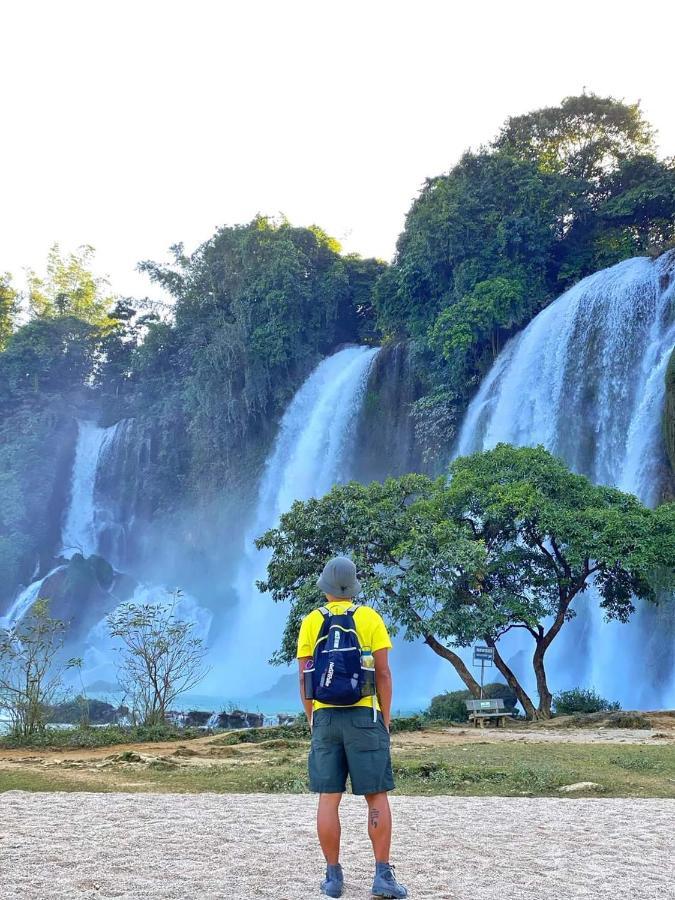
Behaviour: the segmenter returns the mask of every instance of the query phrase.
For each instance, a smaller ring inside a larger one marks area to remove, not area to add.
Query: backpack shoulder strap
[[[328,634],[330,627],[331,614],[327,607],[323,606],[316,609],[321,613],[323,618],[320,629],[315,642],[312,655],[314,656],[316,653],[318,645],[327,639]]]

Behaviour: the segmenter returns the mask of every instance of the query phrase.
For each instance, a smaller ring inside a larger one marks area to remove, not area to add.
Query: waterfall
[[[86,557],[97,551],[101,512],[95,503],[95,486],[101,458],[113,439],[117,426],[102,429],[91,422],[78,422],[78,434],[71,478],[70,498],[62,526],[60,555],[70,559],[77,551]],[[4,617],[0,618],[0,627],[7,628],[17,624],[39,597],[42,586],[48,579],[63,567],[59,564],[42,578],[34,581],[18,594]]]
[[[101,527],[101,517],[105,518],[105,513],[96,504],[96,483],[101,461],[105,458],[106,452],[114,440],[118,425],[107,428],[100,427],[91,422],[79,422],[75,458],[73,466],[70,501],[62,533],[62,556],[70,557],[76,552],[81,552],[85,557],[97,552]]]
[[[584,279],[546,308],[503,349],[469,407],[458,439],[457,456],[496,446],[500,442],[533,446],[541,444],[597,483],[617,486],[653,506],[659,500],[665,463],[661,429],[665,392],[665,370],[675,342],[675,254],[669,252],[654,262],[645,257],[630,259]],[[658,612],[641,607],[629,625],[603,622],[596,598],[590,596],[578,602],[578,615],[551,647],[549,666],[555,688],[575,686],[581,678],[604,694],[630,705],[656,705],[674,701],[672,680],[675,657],[672,620],[657,626]],[[522,654],[531,652],[529,645],[510,642],[516,667]]]
[[[42,578],[32,583],[18,594],[6,614],[0,618],[0,629],[10,629],[20,621],[39,597],[41,588],[46,578]]]
[[[213,688],[225,694],[229,700],[241,700],[267,687],[284,671],[264,665],[279,645],[288,610],[273,603],[269,595],[261,595],[254,584],[265,576],[268,554],[255,550],[254,539],[278,522],[280,515],[288,510],[294,500],[322,496],[335,484],[348,480],[352,475],[356,425],[366,388],[370,369],[378,350],[365,347],[348,347],[323,360],[310,375],[298,391],[284,414],[276,440],[263,472],[252,526],[246,534],[244,552],[235,581],[237,604],[212,677]]]

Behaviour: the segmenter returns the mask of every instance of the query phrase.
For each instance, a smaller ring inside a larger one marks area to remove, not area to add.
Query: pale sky
[[[2,111],[0,152],[0,271],[10,270],[21,285],[23,267],[43,268],[49,246],[58,240],[66,251],[86,242],[97,247],[97,272],[109,274],[114,291],[140,296],[158,293],[134,267],[141,258],[166,259],[168,246],[182,240],[191,251],[220,225],[247,222],[257,213],[284,214],[296,225],[317,224],[342,241],[346,250],[389,259],[411,202],[426,178],[448,170],[464,150],[492,139],[506,116],[553,104],[583,89],[632,101],[640,99],[646,116],[658,130],[661,153],[675,155],[672,55],[675,14],[671,3],[588,0],[553,4],[535,0],[484,0],[480,3],[382,0],[222,2],[23,0],[0,5]]]

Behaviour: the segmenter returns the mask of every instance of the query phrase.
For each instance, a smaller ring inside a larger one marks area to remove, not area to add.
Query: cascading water
[[[575,470],[600,483],[617,486],[653,506],[659,499],[665,462],[661,431],[665,390],[664,373],[675,342],[675,254],[670,253],[653,262],[646,258],[633,258],[586,278],[551,304],[503,349],[469,407],[458,441],[457,456],[496,446],[498,442],[534,446],[540,444],[562,458]],[[675,703],[673,676],[675,661],[673,620],[657,623],[659,613],[641,607],[630,624],[603,623],[597,601],[590,597],[579,603],[578,615],[550,650],[550,666],[556,688],[585,683],[631,707]],[[511,646],[516,664],[526,648]]]
[[[62,533],[62,555],[69,559],[76,551],[88,556],[98,551],[101,518],[106,515],[96,504],[96,481],[101,462],[105,458],[106,452],[113,442],[119,423],[108,428],[100,427],[91,422],[78,422],[78,437],[73,468],[70,501]]]
[[[259,595],[255,582],[265,577],[268,555],[255,549],[254,539],[278,522],[280,515],[289,509],[293,501],[323,495],[335,484],[348,480],[352,473],[356,423],[367,384],[370,368],[378,350],[365,347],[349,347],[320,362],[298,391],[284,414],[278,435],[261,480],[253,523],[246,537],[245,550],[235,582],[238,600],[227,635],[219,652],[220,659],[210,680],[215,689],[233,699],[249,697],[277,680],[283,671],[264,665],[278,646],[287,610],[272,603],[269,595]]]
[[[70,560],[76,552],[88,556],[97,551],[98,543],[99,512],[95,502],[95,488],[97,471],[105,448],[112,442],[117,426],[103,429],[90,422],[79,422],[77,440],[71,480],[70,500],[66,513],[62,530],[60,555]],[[0,620],[0,627],[7,628],[17,624],[40,596],[43,585],[63,567],[59,564],[45,576],[33,582],[18,594],[7,613]]]
[[[0,618],[0,629],[10,629],[20,621],[40,596],[40,591],[46,578],[42,578],[32,583],[26,588],[18,594],[14,601],[5,615]]]

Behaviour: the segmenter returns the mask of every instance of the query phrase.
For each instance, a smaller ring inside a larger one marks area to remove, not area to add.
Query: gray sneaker
[[[376,863],[376,872],[371,893],[376,897],[389,898],[406,898],[408,895],[407,889],[402,885],[397,882],[394,871],[394,867],[387,863]]]
[[[342,868],[340,864],[328,865],[327,867],[325,880],[321,884],[321,892],[330,897],[334,898],[338,898],[342,895],[344,883]]]

